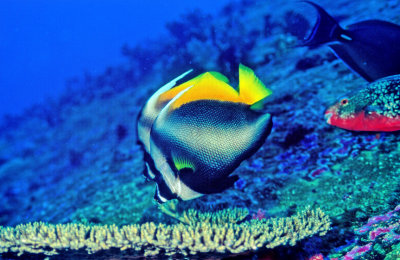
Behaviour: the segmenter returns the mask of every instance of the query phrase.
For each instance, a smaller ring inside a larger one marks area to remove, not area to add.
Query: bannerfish
[[[325,115],[328,124],[349,130],[360,131],[382,131],[387,132],[400,130],[400,75],[394,75],[376,81],[371,83],[357,91],[342,98],[332,106],[326,110]]]
[[[264,111],[264,99],[272,93],[256,76],[250,68],[240,64],[239,69],[239,90],[233,88],[225,76],[217,72],[206,72],[185,82],[184,78],[192,71],[187,71],[162,87],[151,96],[139,113],[137,126],[138,142],[144,152],[145,170],[144,174],[147,179],[153,180],[156,184],[156,190],[154,198],[160,203],[176,198],[183,200],[190,200],[206,194],[218,193],[232,186],[239,177],[230,175],[239,165],[243,161],[256,152],[264,143],[272,128],[272,116]]]
[[[349,68],[368,81],[371,82],[384,77],[392,75],[400,74],[400,26],[386,21],[378,20],[366,20],[349,25],[347,29],[343,29],[334,18],[329,15],[321,6],[309,1],[303,1],[316,8],[318,15],[317,21],[313,28],[311,34],[299,45],[304,46],[315,46],[326,43],[332,49],[336,56],[346,63]]]

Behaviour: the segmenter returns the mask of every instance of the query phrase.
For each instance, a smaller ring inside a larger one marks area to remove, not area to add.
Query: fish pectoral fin
[[[190,169],[193,173],[195,170],[195,166],[193,162],[183,156],[175,155],[177,154],[172,153],[172,159],[176,170],[177,170],[179,176],[179,172],[183,170],[188,170]]]
[[[240,63],[239,68],[239,97],[242,102],[252,106],[272,94],[272,90],[268,89],[258,78],[255,74],[254,71],[247,67]]]
[[[382,107],[375,105],[369,105],[365,107],[364,108],[365,114],[368,114],[374,112],[382,111],[383,109]]]

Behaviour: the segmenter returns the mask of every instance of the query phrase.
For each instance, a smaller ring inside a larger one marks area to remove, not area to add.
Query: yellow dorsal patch
[[[161,104],[168,102],[178,95],[181,92],[186,89],[188,90],[174,101],[170,109],[175,109],[189,102],[200,100],[215,100],[242,103],[252,106],[252,109],[258,109],[262,108],[263,104],[261,101],[272,93],[271,89],[266,88],[264,84],[259,80],[251,69],[241,64],[239,66],[239,92],[228,84],[229,82],[228,78],[221,74],[213,71],[204,73],[165,92],[160,95],[157,102]]]
[[[273,92],[265,86],[257,77],[251,69],[241,64],[239,66],[239,91],[240,101],[249,105],[252,105],[262,100],[268,96]]]
[[[183,90],[197,83],[197,82],[201,77],[204,73],[196,77],[173,88],[161,94],[158,99],[158,103],[162,103],[167,102],[171,100],[179,93]]]
[[[220,80],[213,75],[222,76],[226,79],[222,74],[215,74],[215,72],[207,72],[199,76],[199,80],[187,91],[180,96],[172,105],[171,109],[176,109],[185,104],[191,102],[199,100],[214,100],[236,102],[240,102],[239,96],[238,92],[224,81]]]
[[[205,73],[203,73],[194,78],[175,87],[171,89],[160,95],[158,102],[161,103],[167,102],[173,99],[178,93],[187,88],[196,84]],[[230,83],[227,77],[218,72],[210,71],[212,72],[207,72],[210,74],[216,78],[216,79],[226,83]]]

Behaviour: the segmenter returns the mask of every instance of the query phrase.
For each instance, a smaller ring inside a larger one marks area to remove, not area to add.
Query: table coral
[[[117,248],[124,250],[144,251],[144,255],[155,255],[163,253],[167,255],[180,254],[186,255],[210,252],[223,253],[237,253],[251,251],[263,248],[272,248],[283,245],[293,246],[300,240],[315,235],[325,235],[330,228],[330,219],[320,209],[312,210],[308,208],[291,217],[256,220],[249,221],[238,224],[229,221],[229,210],[215,213],[215,221],[196,222],[188,225],[182,223],[171,225],[149,223],[128,225],[119,227],[115,225],[51,224],[40,222],[22,224],[15,227],[0,227],[0,253],[14,252],[20,255],[28,253],[51,255],[57,254],[62,250],[74,250],[85,249],[90,253]],[[208,214],[194,214],[193,211],[190,215],[200,219]]]

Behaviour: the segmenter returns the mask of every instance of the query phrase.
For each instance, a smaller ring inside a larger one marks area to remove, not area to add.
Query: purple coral
[[[382,223],[387,221],[391,219],[395,214],[393,213],[400,211],[400,205],[398,205],[393,211],[389,211],[389,212],[383,215],[380,215],[369,218],[368,222],[360,228],[356,230],[356,233],[361,234],[366,233],[364,232],[370,231],[372,227],[376,226],[376,224]]]
[[[398,220],[400,217],[399,210],[400,212],[400,204],[394,210],[390,211],[385,214],[376,216],[369,218],[367,223],[361,227],[355,230],[356,235],[364,237],[356,240],[361,241],[367,241],[367,244],[357,245],[355,243],[351,250],[346,253],[341,259],[344,260],[351,260],[356,258],[374,249],[374,244],[380,242],[378,241],[383,241],[387,243],[392,242],[398,242],[400,239],[400,235],[395,232],[400,227],[400,223]],[[331,260],[336,259],[340,258],[331,258]],[[381,239],[376,239],[379,237]]]
[[[309,175],[309,177],[313,179],[318,177],[322,175],[325,172],[329,170],[327,167],[320,167],[322,168],[318,168],[312,171]]]
[[[343,259],[346,260],[352,260],[356,257],[358,257],[364,254],[370,250],[371,248],[372,243],[369,243],[363,246],[355,246],[352,250],[347,253],[346,254]]]

